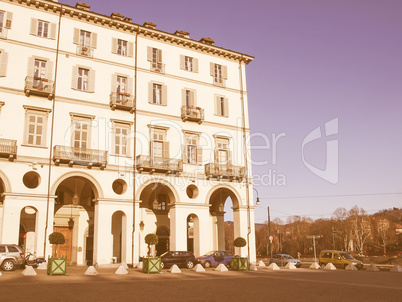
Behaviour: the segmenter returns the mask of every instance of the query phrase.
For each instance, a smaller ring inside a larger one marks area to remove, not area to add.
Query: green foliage
[[[64,244],[65,242],[65,238],[63,234],[59,232],[54,232],[49,235],[49,240],[50,244]]]
[[[154,245],[158,244],[158,236],[156,234],[150,233],[151,234],[147,234],[144,239],[146,244],[150,245]]]
[[[237,237],[234,241],[234,246],[237,247],[243,247],[247,245],[247,244],[246,240],[242,237]]]

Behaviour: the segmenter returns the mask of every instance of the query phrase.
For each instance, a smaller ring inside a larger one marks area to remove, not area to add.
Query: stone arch
[[[127,236],[127,216],[123,211],[117,210],[111,216],[111,234],[113,238],[112,247],[112,253],[113,251],[112,257],[117,263],[126,262],[126,250],[127,244],[126,240]]]
[[[229,191],[231,192],[226,196],[230,196],[233,202],[234,203],[236,202],[236,206],[235,203],[234,206],[234,207],[238,207],[243,206],[243,202],[241,197],[237,190],[230,186],[225,184],[220,184],[211,188],[206,195],[205,204],[208,205],[210,204],[211,197],[213,197],[213,194],[217,192],[220,189],[225,189]]]
[[[5,193],[6,192],[12,192],[11,183],[11,182],[7,176],[8,175],[4,174],[0,169],[0,186],[2,186]],[[0,193],[2,193],[1,190]]]
[[[151,178],[141,185],[138,189],[136,193],[135,199],[140,201],[140,197],[143,192],[144,189],[148,186],[155,183],[159,183],[169,188],[170,190],[169,199],[174,202],[178,201],[179,200],[179,196],[174,186],[170,184],[171,183],[167,181],[162,178],[156,177],[155,178]]]

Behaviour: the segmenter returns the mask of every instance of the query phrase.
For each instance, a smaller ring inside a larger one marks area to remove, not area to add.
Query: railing
[[[131,112],[129,113],[133,113],[134,107],[134,97],[127,93],[122,93],[112,92],[110,95],[110,106],[112,110],[118,109],[127,110]]]
[[[199,107],[194,107],[185,105],[181,107],[181,117],[183,121],[189,120],[190,121],[195,121],[201,124],[204,119],[204,109],[203,109]]]
[[[183,160],[165,158],[155,157],[143,155],[139,155],[136,159],[136,166],[137,170],[142,171],[147,171],[151,173],[155,172],[170,173],[178,173],[183,171]]]
[[[7,39],[7,33],[8,29],[4,27],[0,27],[0,38],[3,39]]]
[[[15,159],[17,155],[17,142],[16,140],[6,139],[0,138],[0,156],[3,157],[8,157],[11,161]]]
[[[235,166],[227,164],[227,165],[213,163],[209,163],[205,165],[205,174],[207,178],[212,177],[218,177],[218,178],[222,177],[232,179],[240,179],[244,178],[245,174],[245,168],[241,166]]]
[[[89,46],[87,46],[77,45],[77,54],[79,55],[86,56],[92,58],[93,56],[93,48]]]
[[[75,164],[80,165],[84,165],[90,168],[93,166],[101,167],[99,168],[103,169],[107,166],[107,151],[91,149],[87,149],[70,147],[58,145],[54,146],[53,160],[57,166],[61,163],[68,163],[70,167]]]
[[[165,64],[160,63],[156,62],[151,62],[151,71],[159,72],[161,73],[165,73]]]
[[[25,79],[25,86],[24,90],[26,95],[28,96],[32,94],[49,97],[47,98],[52,99],[53,95],[53,88],[54,82],[50,80],[44,78],[36,77],[29,77],[28,75]]]

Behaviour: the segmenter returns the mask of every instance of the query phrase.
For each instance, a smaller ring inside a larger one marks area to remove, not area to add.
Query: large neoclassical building
[[[156,233],[159,237],[156,254],[169,250],[192,250],[196,256],[212,250],[225,248],[224,214],[225,202],[230,204],[234,222],[234,235],[246,238],[249,246],[234,251],[255,261],[254,206],[250,163],[247,159],[249,126],[245,67],[254,57],[216,46],[213,39],[191,40],[189,33],[179,30],[169,33],[157,29],[154,23],[134,24],[131,19],[115,12],[107,16],[90,11],[88,4],[80,3],[73,7],[55,1],[36,0],[0,0],[0,242],[19,244],[27,251],[47,256],[53,252],[47,236],[54,231],[63,232],[67,241],[59,250],[73,264],[107,264],[115,262],[135,263],[148,251],[143,238],[149,233]]]

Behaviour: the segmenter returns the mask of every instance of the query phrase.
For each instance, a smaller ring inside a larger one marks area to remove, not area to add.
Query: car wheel
[[[206,268],[209,268],[211,265],[212,264],[208,261],[207,260],[204,264],[205,269]]]
[[[12,260],[6,259],[8,260],[5,260],[2,264],[2,266],[3,270],[8,271],[13,271],[15,268],[15,262]]]
[[[165,265],[163,264],[165,263],[161,262],[161,269],[163,269]]]
[[[194,267],[194,262],[193,261],[189,261],[186,263],[186,267],[190,269]]]

